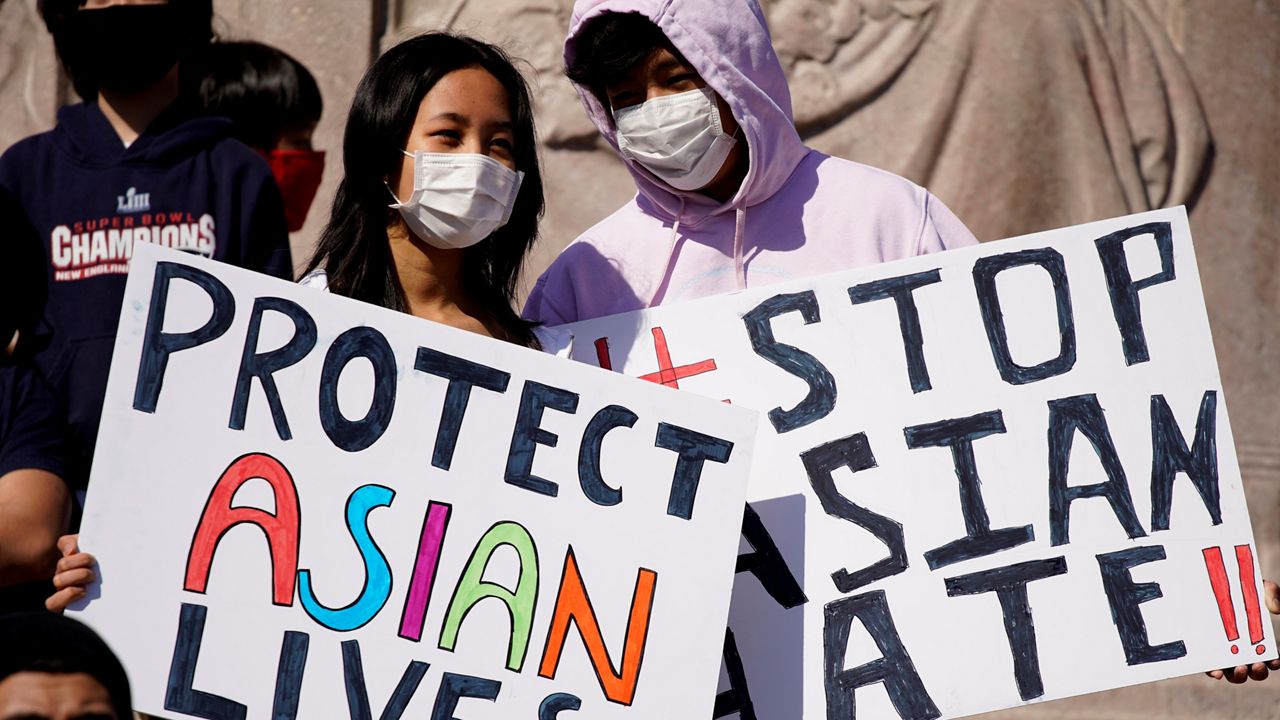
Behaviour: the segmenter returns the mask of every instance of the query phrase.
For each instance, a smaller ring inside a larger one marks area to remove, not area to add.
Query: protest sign
[[[99,630],[126,662],[138,709],[167,717],[244,718],[344,717],[519,718],[705,718],[711,715],[757,417],[756,413],[191,256],[141,243],[133,255],[80,544],[99,557],[101,581],[77,616]]]
[[[716,715],[751,719],[954,717],[1277,657],[1270,623],[1259,603],[1260,576],[1185,213],[1180,207],[570,325],[580,360],[762,411]]]

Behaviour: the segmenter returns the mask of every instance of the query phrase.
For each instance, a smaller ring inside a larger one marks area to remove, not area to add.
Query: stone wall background
[[[882,167],[930,187],[984,241],[1168,205],[1187,204],[1265,576],[1280,578],[1280,184],[1280,0],[763,0],[780,54],[791,77],[798,125],[809,143],[826,152]],[[417,29],[452,28],[500,43],[527,62],[537,101],[549,206],[540,244],[527,271],[526,287],[567,242],[634,194],[629,178],[587,120],[560,69],[560,47],[572,2],[562,0],[215,0],[219,34],[226,39],[255,39],[279,46],[306,64],[317,77],[326,105],[314,145],[329,152],[324,181],[305,228],[292,239],[298,266],[308,259],[341,173],[341,131],[355,85],[376,52]],[[1280,718],[1280,679],[1239,688],[1193,677],[999,713],[1006,718]],[[0,0],[0,148],[52,125],[57,106],[72,99],[32,0]]]

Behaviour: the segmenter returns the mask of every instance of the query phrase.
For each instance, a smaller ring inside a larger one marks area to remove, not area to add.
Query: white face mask
[[[624,157],[635,161],[674,188],[686,191],[699,190],[709,184],[719,172],[736,140],[723,131],[714,91],[704,88],[656,98],[637,105],[616,110],[614,116],[619,147]]]
[[[402,201],[391,192],[397,202],[389,206],[398,210],[413,233],[428,244],[441,249],[461,249],[478,243],[507,222],[514,206],[524,174],[510,169],[490,157],[476,154],[414,152],[401,151],[414,159],[414,190],[409,198]]]

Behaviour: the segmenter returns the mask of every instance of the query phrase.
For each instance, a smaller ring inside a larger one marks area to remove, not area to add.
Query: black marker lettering
[[[881,682],[899,716],[905,720],[931,720],[940,716],[897,632],[883,591],[875,591],[830,602],[825,608],[824,643],[824,674],[828,720],[854,720],[856,713],[855,694],[858,688]],[[861,622],[878,647],[881,657],[853,669],[845,669],[844,664],[852,623],[855,618]]]
[[[415,370],[448,379],[448,383],[439,426],[433,451],[432,465],[443,470],[449,470],[473,386],[501,394],[506,392],[510,378],[508,373],[477,363],[424,347],[418,347],[415,365]]]
[[[908,561],[902,524],[855,504],[836,489],[832,473],[836,468],[845,467],[856,473],[877,466],[865,434],[859,433],[852,436],[833,441],[802,453],[801,458],[812,486],[826,514],[857,524],[870,532],[888,548],[889,556],[852,574],[846,569],[839,569],[832,573],[832,579],[840,593],[848,593],[866,584],[901,573],[907,569]]]
[[[1121,334],[1123,351],[1127,366],[1148,361],[1149,354],[1142,322],[1140,303],[1138,292],[1149,287],[1175,279],[1171,225],[1165,221],[1127,228],[1100,238],[1095,241],[1107,283],[1115,319]],[[1132,238],[1148,234],[1154,235],[1160,259],[1161,270],[1152,276],[1136,281],[1132,280],[1124,248],[1125,243]]]
[[[292,436],[273,375],[278,371],[291,366],[302,360],[315,346],[317,339],[317,327],[311,316],[297,303],[278,297],[258,297],[254,303],[236,382],[228,427],[235,430],[244,430],[252,380],[257,378],[266,397],[277,433],[281,440],[289,440]],[[295,328],[289,341],[277,349],[260,353],[257,349],[260,335],[262,319],[267,310],[287,316]]]
[[[364,675],[359,644],[357,640],[349,640],[341,643],[345,686],[351,720],[373,720]],[[427,663],[414,660],[409,663],[380,716],[380,720],[399,720],[429,668]]]
[[[538,715],[538,720],[556,720],[561,712],[572,711],[578,711],[581,707],[581,700],[577,696],[567,693],[553,693],[545,698],[540,705]]]
[[[1103,411],[1095,395],[1090,394],[1050,401],[1048,437],[1049,457],[1049,485],[1051,546],[1069,543],[1069,516],[1071,504],[1077,499],[1104,496],[1129,538],[1146,536],[1136,514],[1124,471],[1107,426]],[[1090,441],[1108,477],[1107,481],[1091,485],[1068,486],[1068,467],[1073,442],[1077,429]]]
[[[347,452],[358,452],[367,448],[379,439],[387,428],[393,413],[396,399],[397,367],[393,351],[384,336],[372,327],[360,326],[349,329],[337,337],[327,352],[322,371],[319,392],[319,414],[322,427],[335,446]],[[368,359],[373,369],[373,389],[370,407],[363,418],[349,421],[342,413],[338,403],[338,381],[350,361],[362,357]]]
[[[1034,621],[1028,597],[1027,584],[1034,581],[1065,574],[1067,566],[1064,556],[1050,559],[1031,561],[946,579],[945,584],[949,597],[995,592],[1001,607],[1005,630],[1014,663],[1015,680],[1022,700],[1026,701],[1042,696],[1044,689],[1039,663]]]
[[[1076,340],[1069,287],[1063,256],[1052,248],[1041,248],[985,257],[976,261],[973,270],[974,281],[982,317],[995,362],[1002,378],[1007,382],[1015,385],[1026,384],[1066,373],[1073,367],[1076,360]],[[1006,329],[995,279],[1000,272],[1025,265],[1039,265],[1047,272],[1053,284],[1060,341],[1059,355],[1034,366],[1020,366],[1011,357]]]
[[[1164,546],[1150,546],[1133,548],[1097,556],[1104,588],[1127,662],[1129,666],[1179,658],[1186,655],[1185,644],[1179,640],[1153,646],[1149,644],[1146,626],[1139,605],[1164,596],[1158,583],[1134,583],[1130,568],[1166,558]]]
[[[280,652],[273,702],[272,720],[296,720],[302,680],[309,648],[309,636],[305,633],[293,631],[285,631]]]
[[[815,294],[811,291],[786,295],[778,295],[764,301],[743,316],[743,320],[755,353],[787,372],[805,381],[809,388],[807,396],[789,411],[780,407],[769,410],[768,416],[776,431],[783,433],[808,425],[828,415],[834,409],[836,398],[835,378],[814,356],[795,347],[775,340],[771,323],[772,317],[791,312],[800,312],[806,325],[821,321]]]
[[[193,685],[208,608],[197,604],[182,603],[178,631],[168,679],[164,705],[165,709],[212,720],[244,720],[247,714],[247,706],[221,696],[194,689]]]
[[[935,270],[865,283],[849,288],[848,292],[852,303],[856,305],[877,300],[892,298],[896,306],[905,354],[909,378],[913,393],[918,393],[932,389],[923,351],[923,340],[919,317],[913,294],[915,290],[928,285],[940,282],[940,272]]]
[[[189,266],[170,262],[157,262],[146,328],[144,333],[133,402],[134,409],[148,413],[155,413],[169,358],[174,353],[209,342],[223,335],[231,325],[235,312],[234,298],[228,288],[213,275]],[[179,278],[197,285],[209,296],[213,308],[209,319],[198,329],[185,333],[164,333],[163,329],[170,284],[173,278]]]
[[[556,448],[558,441],[557,435],[540,427],[544,410],[548,408],[569,414],[575,413],[579,402],[579,395],[566,390],[528,380],[523,387],[519,409],[510,445],[505,474],[505,481],[510,484],[552,497],[558,496],[558,484],[533,474],[532,468],[537,444]]]
[[[497,698],[502,684],[498,681],[466,675],[445,672],[443,676],[430,720],[459,720],[453,716],[460,698],[476,698],[492,701]]]
[[[1196,422],[1194,439],[1190,450],[1170,408],[1163,395],[1152,395],[1151,400],[1152,453],[1151,495],[1152,501],[1152,531],[1169,530],[1174,480],[1179,472],[1185,472],[1194,485],[1210,516],[1213,525],[1222,524],[1216,440],[1216,391],[1206,391],[1203,396]]]
[[[639,418],[635,413],[628,409],[619,405],[610,405],[602,408],[591,419],[583,433],[580,448],[578,466],[580,483],[584,493],[593,503],[604,506],[611,506],[620,503],[622,499],[622,491],[607,484],[601,475],[601,455],[604,438],[611,430],[621,427],[632,428]]]
[[[925,559],[932,570],[955,563],[1003,551],[1034,540],[1034,531],[1030,525],[992,530],[982,493],[973,447],[973,440],[1006,431],[1001,412],[997,410],[964,418],[948,420],[905,428],[904,433],[907,446],[913,449],[927,447],[950,447],[957,477],[959,481],[961,507],[966,529],[967,536],[926,552]]]
[[[705,461],[723,464],[729,461],[734,444],[729,441],[670,424],[659,422],[654,446],[678,453],[670,491],[667,514],[687,520],[691,519],[696,495]]]

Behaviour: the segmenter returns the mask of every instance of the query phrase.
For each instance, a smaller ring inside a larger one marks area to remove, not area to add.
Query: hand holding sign
[[[1225,679],[1233,684],[1241,684],[1251,680],[1259,681],[1267,679],[1271,670],[1280,670],[1280,658],[1268,661],[1210,671],[1205,674],[1214,679]],[[1274,615],[1280,615],[1280,588],[1272,581],[1264,580],[1264,600],[1267,610]]]
[[[57,546],[62,556],[57,563],[52,581],[55,591],[44,603],[49,611],[61,613],[73,602],[86,596],[86,586],[96,581],[97,577],[92,568],[96,563],[96,558],[89,554],[80,551],[78,545],[78,534],[64,535],[57,541]]]

